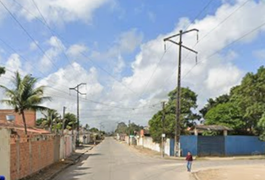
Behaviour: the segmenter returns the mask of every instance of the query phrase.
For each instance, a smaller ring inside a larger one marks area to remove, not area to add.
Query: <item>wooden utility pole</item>
[[[163,115],[162,116],[162,157],[164,157],[165,145],[164,141],[165,137],[165,101],[163,101],[162,104]]]
[[[176,117],[175,136],[175,154],[176,156],[180,156],[180,134],[181,130],[180,125],[181,105],[181,57],[182,47],[196,54],[198,54],[198,52],[192,49],[187,47],[182,44],[182,35],[183,35],[190,32],[195,31],[198,33],[200,31],[196,29],[192,29],[183,32],[181,29],[179,32],[179,34],[173,35],[164,39],[164,42],[169,41],[179,46],[179,50],[178,67],[177,83],[177,87],[176,106]],[[175,37],[179,37],[179,42],[176,42],[171,39]],[[198,41],[198,38],[197,39]]]
[[[72,88],[69,88],[69,90],[75,90],[77,93],[77,135],[76,139],[77,140],[76,142],[78,147],[79,145],[79,94],[84,95],[86,95],[86,93],[82,93],[79,91],[79,87],[82,85],[86,85],[86,83],[82,83],[78,84],[76,87]]]

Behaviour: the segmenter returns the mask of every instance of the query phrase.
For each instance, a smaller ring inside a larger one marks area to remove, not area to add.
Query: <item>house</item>
[[[22,115],[21,115],[17,113],[12,109],[3,109],[1,110],[0,111],[0,124],[7,124],[9,123],[7,119],[11,117],[15,118],[14,119],[13,125],[23,125],[23,120]],[[25,113],[26,123],[28,127],[35,127],[36,125],[36,112],[34,111],[25,111]]]
[[[1,109],[0,112],[0,128],[12,129],[16,131],[16,133],[21,134],[25,133],[24,132],[24,126],[23,122],[22,115],[21,115],[17,113],[12,109]],[[50,132],[42,129],[36,128],[36,112],[34,111],[25,111],[25,116],[26,120],[27,130],[29,134],[50,134]],[[13,119],[12,120],[12,121],[9,120]]]

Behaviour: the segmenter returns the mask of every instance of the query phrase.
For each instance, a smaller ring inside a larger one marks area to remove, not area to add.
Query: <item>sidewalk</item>
[[[211,168],[213,169],[200,170],[196,172],[193,172],[194,177],[195,175],[196,180],[243,180],[263,180],[265,176],[265,170],[264,172],[265,165],[245,165],[243,166],[227,167]]]
[[[72,155],[64,160],[65,161],[60,161],[53,164],[52,165],[29,177],[23,178],[23,180],[50,180],[54,178],[54,177],[65,169],[79,161],[79,160],[82,156],[83,155],[94,147],[94,145],[83,145],[85,146],[78,147]]]

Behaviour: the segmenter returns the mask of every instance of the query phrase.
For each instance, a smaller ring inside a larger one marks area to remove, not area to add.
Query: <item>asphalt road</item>
[[[186,165],[185,161],[181,160],[165,160],[157,158],[154,158],[147,156],[141,154],[124,144],[122,144],[111,138],[106,138],[103,142],[83,156],[80,162],[70,167],[58,175],[54,180],[174,180],[188,180],[191,178],[189,173],[186,170]],[[265,162],[264,160],[227,160],[225,161],[195,161],[193,164],[193,169],[197,169],[213,167],[235,165],[260,164],[264,164]]]
[[[185,162],[181,161],[177,162],[176,161],[159,159],[145,156],[133,150],[126,145],[122,144],[111,138],[106,138],[104,141],[86,154],[85,154],[80,162],[75,165],[70,167],[58,175],[55,180],[118,180],[166,180],[176,179],[176,177],[182,177],[179,179],[184,180],[189,179],[189,173],[185,171]],[[179,173],[180,169],[184,173]]]

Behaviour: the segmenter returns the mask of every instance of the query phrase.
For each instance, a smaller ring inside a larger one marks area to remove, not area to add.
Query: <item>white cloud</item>
[[[48,22],[49,23],[61,24],[65,22],[71,22],[75,21],[80,20],[84,22],[91,22],[93,15],[94,11],[99,8],[106,4],[112,2],[109,0],[55,0],[51,0],[39,1],[35,0],[34,2],[36,3],[40,11],[44,17]],[[42,18],[40,13],[38,11],[32,0],[20,0],[22,1],[18,1],[32,13],[28,13],[25,9],[18,8],[20,9],[16,9],[20,14],[29,20],[32,20],[38,18]]]
[[[7,87],[12,88],[14,88],[10,86],[12,85],[11,82],[14,76],[14,72],[19,71],[22,76],[24,76],[26,74],[22,69],[22,63],[18,54],[11,54],[4,65],[4,66],[6,70],[5,74],[1,75],[0,79],[1,85],[3,85]],[[0,99],[4,99],[6,98],[4,93],[3,89],[0,89]],[[10,107],[5,104],[1,103],[0,104],[0,108],[5,109]]]
[[[141,51],[136,56],[132,66],[133,75],[122,78],[122,84],[115,82],[112,85],[112,90],[108,96],[108,102],[113,102],[120,103],[126,107],[139,107],[142,105],[148,106],[155,103],[159,103],[161,99],[165,99],[169,91],[176,87],[176,71],[178,54],[177,51],[177,46],[167,43],[168,51],[160,62],[160,59],[163,53],[163,38],[178,33],[180,29],[185,29],[188,25],[190,29],[197,28],[200,30],[200,37],[208,35],[204,38],[194,47],[196,40],[196,34],[192,33],[184,35],[183,40],[184,45],[195,49],[199,52],[198,65],[195,67],[195,56],[190,54],[186,59],[187,51],[183,49],[182,76],[182,86],[188,86],[198,94],[198,101],[200,109],[208,98],[217,96],[224,93],[228,93],[230,88],[238,84],[245,72],[233,64],[233,60],[239,56],[236,51],[220,52],[218,51],[247,33],[259,25],[265,22],[265,17],[263,16],[265,9],[265,3],[250,1],[243,7],[235,13],[221,25],[218,26],[225,18],[239,7],[241,1],[232,5],[227,3],[221,6],[214,15],[208,16],[201,20],[197,20],[193,24],[186,18],[182,18],[175,29],[167,34],[161,34],[155,39],[141,45]],[[138,123],[148,120],[156,111],[149,107],[147,107],[140,112],[150,112],[143,116],[139,120],[135,112],[139,112],[139,110],[131,112],[129,116]],[[254,40],[265,29],[263,28],[241,39],[237,43],[245,44]],[[217,25],[218,27],[208,34],[209,31]],[[133,92],[129,90],[125,86],[129,87]],[[212,56],[213,52],[217,54]],[[159,61],[160,64],[156,65]]]
[[[64,51],[65,51],[65,48],[63,44],[57,37],[53,36],[47,42],[50,47],[43,55],[40,61],[39,68],[42,72],[46,72],[50,70],[52,67],[53,65],[57,70],[57,67],[55,65],[58,59],[57,59],[60,54]]]
[[[103,62],[111,68],[112,69],[108,71],[113,71],[115,74],[119,72],[122,72],[122,69],[126,66],[123,59],[123,55],[129,54],[135,52],[137,47],[139,47],[142,42],[143,38],[143,34],[135,29],[131,29],[131,30],[124,32],[118,37],[114,43],[114,45],[109,48],[106,52],[100,52],[94,51],[91,53],[91,57],[93,60],[97,60]]]
[[[97,80],[98,76],[95,68],[91,68],[88,72],[81,65],[76,63],[72,63],[72,64],[60,69],[56,72],[51,74],[39,82],[38,85],[43,85],[48,86],[46,89],[45,94],[52,97],[52,102],[47,102],[43,104],[57,110],[60,112],[63,106],[66,106],[70,112],[75,113],[76,105],[76,92],[74,91],[69,92],[69,88],[73,88],[80,83],[84,83],[88,84],[80,87],[79,91],[86,94],[87,99],[95,99],[100,96],[104,88]],[[89,101],[85,100],[83,96],[80,96],[80,108],[88,108],[92,106],[89,103]]]
[[[71,55],[72,56],[80,56],[80,54],[85,52],[89,50],[88,49],[85,45],[81,44],[75,44],[71,46],[70,46],[68,50],[67,49],[67,54]]]

